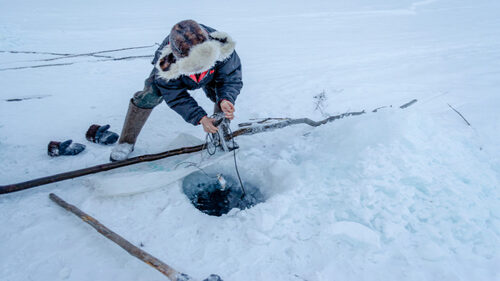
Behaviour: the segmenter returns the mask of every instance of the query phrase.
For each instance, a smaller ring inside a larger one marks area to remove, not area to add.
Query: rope
[[[246,196],[246,192],[240,176],[239,171],[237,164],[236,155],[236,149],[233,149],[233,155],[235,168],[240,184],[241,190],[242,192],[242,196],[239,198],[242,199]],[[228,125],[228,131],[229,135],[232,135],[232,132]],[[236,146],[235,143],[234,138],[231,139],[233,143],[233,148]]]
[[[185,168],[193,166],[194,167],[200,170],[203,174],[209,178],[213,178],[209,176],[203,169],[198,166],[200,164],[198,163],[186,161],[182,162],[181,162],[176,165],[175,168],[176,169],[182,164],[189,164],[185,166]]]
[[[216,147],[215,142],[213,136],[209,133],[207,133],[206,137],[205,142],[207,153],[211,156],[215,154],[216,152]],[[212,152],[210,151],[210,147],[212,144],[214,151]]]
[[[221,141],[218,136],[216,139],[212,134],[208,133],[207,134],[205,140],[205,144],[207,148],[207,153],[211,156],[215,154],[216,153],[217,145],[216,143]],[[233,155],[235,170],[239,181],[242,194],[240,198],[242,199],[246,196],[246,192],[240,176],[239,169],[237,164],[236,153],[236,149],[233,149]],[[233,133],[229,126],[227,126],[228,131],[228,135],[231,136]],[[237,146],[235,143],[234,138],[230,138],[233,144],[233,148]],[[212,152],[210,149],[212,145],[214,149]],[[202,169],[198,167],[201,170],[208,176]]]

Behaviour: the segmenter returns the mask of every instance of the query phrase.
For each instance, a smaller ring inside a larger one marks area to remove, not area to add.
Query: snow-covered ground
[[[7,184],[107,162],[110,148],[86,142],[84,134],[90,123],[110,124],[113,131],[120,132],[129,97],[141,87],[152,66],[147,58],[112,60],[124,56],[150,56],[174,23],[189,17],[231,34],[238,43],[236,48],[243,62],[244,88],[236,104],[236,123],[259,117],[308,117],[318,120],[324,116],[315,106],[315,96],[325,91],[324,115],[394,105],[376,112],[340,120],[317,128],[300,125],[268,133],[237,138],[241,147],[238,157],[242,180],[259,186],[268,200],[246,211],[235,210],[221,217],[211,217],[196,210],[184,195],[178,182],[136,196],[102,197],[91,184],[124,173],[143,171],[159,170],[171,160],[143,164],[0,196],[0,280],[165,280],[161,274],[131,256],[49,200],[48,193],[53,192],[91,214],[118,233],[179,270],[201,279],[215,272],[227,281],[266,280],[500,280],[500,93],[500,2],[488,0],[400,0],[218,1],[75,1],[0,1],[0,185]],[[164,104],[155,108],[138,141],[134,155],[164,151],[180,132],[204,138],[201,128],[190,126]],[[88,145],[84,153],[75,157],[50,158],[45,154],[48,141],[70,139]],[[143,48],[50,60],[58,55],[13,53],[4,51],[25,51],[77,54],[139,46]],[[220,163],[219,170],[233,174],[231,158]],[[193,94],[206,109],[212,107],[200,90]],[[398,106],[415,98],[420,101],[403,111]],[[461,112],[472,126],[467,125],[447,104]],[[68,65],[34,68],[21,67],[63,63]],[[6,99],[33,98],[16,102]]]

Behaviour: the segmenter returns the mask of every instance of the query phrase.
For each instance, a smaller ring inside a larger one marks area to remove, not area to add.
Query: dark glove
[[[51,141],[48,145],[48,155],[52,157],[60,156],[63,155],[67,156],[72,155],[76,155],[80,153],[85,149],[85,145],[78,143],[72,143],[72,140],[68,140],[61,143],[62,142]]]
[[[106,145],[115,143],[118,139],[120,137],[116,133],[109,131],[110,125],[101,126],[96,124],[92,124],[89,128],[86,134],[86,139],[92,142],[101,144]]]

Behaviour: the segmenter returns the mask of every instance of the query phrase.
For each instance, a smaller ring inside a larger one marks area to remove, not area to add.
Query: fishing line
[[[235,168],[240,184],[242,195],[240,198],[242,199],[246,196],[246,192],[240,176],[239,171],[237,164],[236,155],[236,149],[233,149],[233,155]],[[228,127],[227,127],[229,135],[232,135],[232,132],[228,125]],[[233,144],[233,148],[236,146],[234,139],[233,137],[232,139]]]
[[[222,140],[220,139],[220,135],[218,135],[207,133],[205,140],[205,144],[207,148],[207,153],[211,156],[215,154],[217,149],[217,144],[221,145],[220,144]],[[243,199],[246,195],[246,191],[242,182],[237,163],[236,154],[236,149],[233,149],[233,153],[234,165],[237,176],[239,181],[242,194],[241,199]],[[233,133],[229,126],[230,125],[227,125],[228,135],[232,135]],[[235,142],[233,137],[231,140],[233,144],[233,148],[237,147]],[[212,145],[213,147],[213,151],[209,150]],[[222,127],[217,128],[222,130]],[[224,132],[222,132],[222,135],[224,135]]]
[[[188,164],[185,168],[193,166],[194,167],[198,169],[205,175],[209,178],[214,178],[210,176],[203,170],[203,169],[198,166],[201,163],[197,163],[188,161],[183,161],[185,162],[181,162],[176,165],[175,168],[176,169],[182,164]]]

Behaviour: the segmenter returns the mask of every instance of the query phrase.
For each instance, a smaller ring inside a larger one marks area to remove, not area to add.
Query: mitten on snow
[[[94,125],[91,125],[86,133],[86,139],[92,142],[107,145],[115,143],[118,139],[119,138],[118,134],[108,130],[110,127],[110,125],[101,126],[96,124],[92,124]]]
[[[85,145],[78,143],[72,143],[72,140],[68,140],[63,142],[51,141],[48,145],[48,155],[52,157],[60,156],[63,155],[67,156],[72,155],[76,155],[80,153],[85,149]]]

